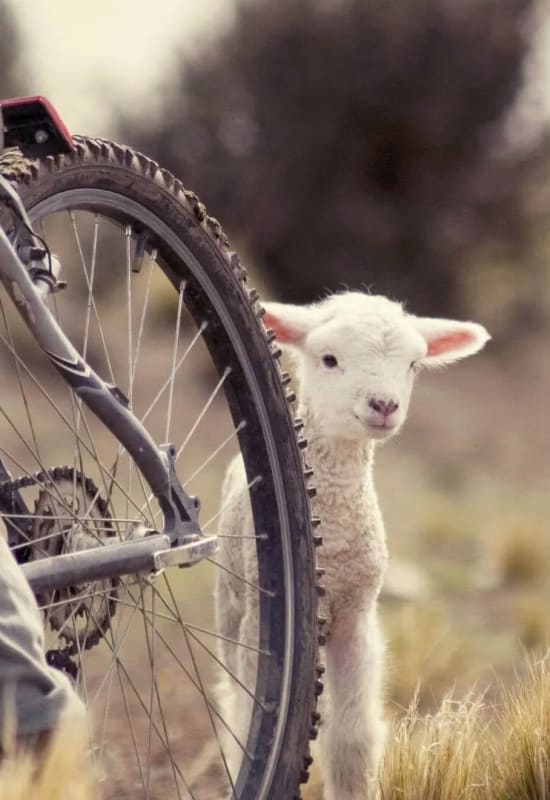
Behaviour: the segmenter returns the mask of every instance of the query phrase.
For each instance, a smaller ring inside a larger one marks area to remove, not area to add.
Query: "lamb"
[[[415,376],[420,370],[449,364],[478,352],[491,337],[481,325],[471,322],[416,317],[406,312],[400,304],[384,297],[343,291],[308,307],[266,302],[265,325],[275,331],[279,343],[296,362],[300,401],[299,410],[308,444],[307,458],[313,468],[317,493],[312,511],[321,518],[322,549],[321,564],[324,568],[327,604],[326,685],[320,741],[325,800],[365,800],[376,796],[375,781],[384,743],[383,699],[384,645],[377,617],[377,602],[388,557],[384,527],[372,478],[375,446],[397,434],[405,420]],[[243,467],[237,460],[230,465],[224,486],[220,529],[230,534],[252,526]],[[238,621],[256,612],[241,585],[240,594],[234,586],[228,603],[227,575],[222,572],[216,590],[218,623],[233,638],[238,638]],[[246,719],[240,698],[238,709],[228,690],[222,702],[228,720]],[[230,667],[245,680],[250,663],[231,663]],[[234,747],[229,762],[241,757]],[[244,553],[244,569],[252,569]]]

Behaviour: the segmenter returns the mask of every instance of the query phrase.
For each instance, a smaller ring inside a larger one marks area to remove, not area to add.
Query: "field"
[[[498,795],[515,779],[548,788],[544,716],[548,707],[548,672],[546,662],[537,661],[548,646],[550,613],[548,499],[550,429],[546,420],[550,378],[543,373],[546,333],[541,331],[517,345],[490,345],[482,355],[442,373],[420,376],[405,432],[378,452],[376,477],[388,532],[391,566],[381,608],[388,645],[387,711],[393,725],[383,779],[383,798],[545,798],[542,788]],[[82,688],[94,701],[94,723],[102,735],[101,751],[111,776],[103,791],[104,798],[131,798],[145,781],[139,759],[150,757],[158,791],[167,794],[170,781],[164,743],[169,738],[189,765],[199,761],[211,728],[203,707],[204,695],[193,676],[198,664],[209,696],[216,686],[216,661],[205,634],[213,624],[213,567],[206,564],[178,577],[166,591],[145,581],[123,587],[113,625],[123,635],[116,668],[108,667],[109,648],[91,651]],[[203,502],[203,516],[215,526],[222,474],[235,448],[231,423],[203,348],[193,345],[197,326],[186,320],[177,353],[190,351],[184,370],[176,382],[171,426],[166,429],[167,392],[147,422],[158,440],[171,432],[186,447],[184,478]],[[111,447],[104,432],[73,406],[60,382],[52,382],[49,399],[34,390],[31,376],[26,373],[5,384],[2,413],[11,430],[18,427],[40,441],[33,449],[16,436],[1,448],[14,474],[33,473],[40,465],[92,464],[84,471],[103,492],[110,474],[93,468],[90,451]],[[149,335],[141,347],[139,368],[132,375],[135,406],[143,415],[172,367],[172,338],[165,321],[177,314],[177,295],[164,279],[156,283],[148,311]],[[145,272],[137,278],[133,317],[118,303],[106,269],[106,287],[98,297],[112,368],[124,388],[128,369],[127,348],[139,340],[140,312],[146,303]],[[144,509],[148,499],[126,461],[114,449],[103,462],[116,464],[115,498],[122,528],[129,515],[129,495],[137,495]],[[40,381],[45,374],[39,357],[9,313],[4,342],[13,340]],[[82,331],[85,288],[72,281],[73,305],[65,307],[64,323],[77,341]],[[92,314],[87,345],[92,362],[106,370],[102,330]],[[207,800],[220,794],[214,771],[200,783],[196,795]],[[141,719],[144,711],[155,720],[155,737],[138,721],[134,727],[134,743],[125,733],[128,719]],[[62,438],[60,418],[82,431],[80,448]],[[184,634],[175,656],[170,632],[182,613]],[[2,354],[2,374],[18,374],[9,345]],[[316,770],[303,796],[312,800],[321,796]],[[26,389],[34,425],[17,399],[21,383]],[[44,503],[43,493],[29,488],[29,505]],[[76,621],[54,619],[49,635]],[[134,621],[125,606],[141,609],[141,622]],[[162,607],[157,624],[151,626],[155,602]],[[518,776],[498,771],[517,762]],[[523,742],[524,768],[515,749]],[[166,700],[154,699],[158,688]],[[168,733],[159,730],[164,717]],[[132,768],[133,750],[140,754]],[[151,642],[159,644],[152,658]]]
[[[543,650],[548,642],[550,540],[548,536],[548,427],[545,423],[544,398],[548,396],[548,378],[537,369],[537,357],[543,359],[544,343],[526,342],[520,352],[508,356],[491,355],[491,344],[484,354],[443,374],[422,377],[415,399],[408,430],[379,459],[379,484],[388,527],[391,554],[420,566],[428,583],[425,594],[413,603],[385,604],[384,611],[392,654],[391,695],[396,704],[406,707],[416,687],[407,684],[404,674],[420,681],[420,708],[433,709],[452,686],[466,692],[475,684],[490,691],[495,676],[508,684],[523,650]],[[519,396],[516,386],[526,387]]]

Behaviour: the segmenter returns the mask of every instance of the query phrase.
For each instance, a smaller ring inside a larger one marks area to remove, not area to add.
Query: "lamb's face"
[[[336,317],[315,329],[306,337],[301,352],[300,368],[301,390],[323,433],[328,436],[350,439],[367,437],[379,440],[387,439],[399,430],[406,418],[414,379],[419,364],[426,355],[427,347],[425,340],[406,319],[388,319],[378,315],[363,314],[350,321]]]
[[[267,303],[266,325],[274,329],[280,342],[297,359],[302,398],[314,416],[320,432],[329,437],[352,439],[368,438],[378,440],[387,439],[398,431],[405,421],[416,371],[424,367],[437,367],[471,355],[481,349],[490,337],[483,327],[475,323],[442,319],[420,318],[405,313],[401,305],[386,298],[354,292],[347,292],[329,297],[320,303],[310,306],[297,306],[274,303]]]

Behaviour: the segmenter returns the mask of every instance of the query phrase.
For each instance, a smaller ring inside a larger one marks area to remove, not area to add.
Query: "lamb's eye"
[[[330,369],[334,368],[338,366],[338,362],[335,356],[331,354],[327,354],[322,357],[322,362],[324,366]]]
[[[415,361],[411,361],[411,362],[408,369],[413,370],[416,368],[417,364],[417,362]]]

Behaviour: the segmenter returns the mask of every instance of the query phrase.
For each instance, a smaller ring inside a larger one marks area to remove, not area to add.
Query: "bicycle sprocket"
[[[32,561],[101,546],[115,535],[107,503],[92,480],[71,467],[59,466],[4,483],[0,487],[0,492],[5,495],[33,486],[39,487],[28,535],[29,541],[25,560]],[[43,610],[46,622],[68,645],[62,650],[70,656],[89,649],[99,642],[107,630],[116,611],[118,577],[73,586],[37,595],[37,601]]]

